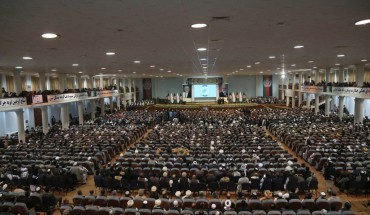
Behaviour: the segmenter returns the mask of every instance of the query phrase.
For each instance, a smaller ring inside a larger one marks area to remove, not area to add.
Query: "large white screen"
[[[216,97],[217,95],[217,85],[213,84],[214,85],[209,85],[206,84],[202,85],[193,85],[194,87],[194,97],[197,98],[201,98]]]

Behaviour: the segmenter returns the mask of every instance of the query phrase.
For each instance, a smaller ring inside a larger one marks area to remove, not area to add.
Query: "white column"
[[[40,90],[42,91],[46,90],[46,84],[45,73],[41,73],[40,71],[39,76],[39,80]]]
[[[338,110],[338,116],[342,121],[344,110],[344,96],[339,96],[338,99],[339,99]]]
[[[132,79],[132,85],[134,89],[133,92],[133,102],[136,103],[136,98],[137,100],[136,95],[136,79]]]
[[[325,95],[325,115],[328,116],[329,116],[330,112],[330,95]]]
[[[47,76],[46,79],[46,90],[51,90],[51,85],[50,76]]]
[[[327,67],[325,73],[325,79],[326,83],[330,82],[330,79],[329,81],[330,77],[330,73],[331,69],[330,67]]]
[[[103,73],[99,74],[102,75],[100,77],[100,81],[99,86],[100,84],[99,88],[104,89],[104,80],[102,74]]]
[[[14,111],[16,112],[17,119],[18,135],[18,139],[19,143],[21,140],[24,144],[25,142],[25,137],[24,120],[23,109],[18,110]]]
[[[364,78],[364,64],[357,64],[356,67],[356,83],[358,87],[362,87],[363,86]]]
[[[132,102],[132,96],[133,98],[132,93],[132,88],[131,90],[132,85],[130,84],[132,84],[131,79],[129,79],[127,80],[128,86],[128,88],[129,92],[128,90],[129,94],[130,92],[131,98],[129,101],[128,99],[128,105],[131,105]]]
[[[69,115],[68,104],[61,104],[61,117],[62,127],[63,129],[67,129],[69,126]],[[59,81],[60,91],[63,92],[65,88],[66,90],[67,79],[67,75],[65,74],[59,74]]]
[[[292,108],[295,108],[295,98],[296,90],[295,86],[296,82],[296,74],[293,74],[293,78],[292,91],[293,95],[292,93]]]
[[[81,81],[82,80],[81,75],[82,74],[78,74],[77,76],[76,74],[76,89],[80,89],[83,88],[83,85]]]
[[[42,121],[43,133],[46,134],[47,134],[49,130],[48,117],[48,108],[47,106],[43,106],[42,108],[41,106],[42,116]]]
[[[14,71],[14,88],[17,95],[22,92],[21,86],[21,82],[20,71]]]
[[[92,99],[90,101],[91,105],[90,103],[91,113],[91,119],[94,120],[95,119],[96,105],[96,100]]]
[[[286,89],[289,89],[289,75],[287,75],[286,78]],[[288,107],[290,102],[289,98],[290,97],[286,96],[286,106]]]
[[[360,98],[355,98],[355,108],[354,119],[354,123],[361,124],[363,123],[364,113],[364,99]]]
[[[104,116],[105,114],[105,107],[104,98],[103,98],[101,99],[100,100],[100,104],[101,112],[101,116]]]
[[[79,125],[83,125],[84,123],[84,114],[83,107],[83,103],[82,101],[78,101],[77,103],[78,107],[78,111]]]
[[[319,111],[319,95],[317,94],[315,94],[315,113],[317,114]]]
[[[121,94],[118,96],[116,96],[117,108],[117,110],[120,110],[120,104],[121,98]]]
[[[338,81],[339,83],[343,83],[344,81],[344,67],[342,66],[340,66],[338,72]]]
[[[301,86],[303,85],[303,75],[301,71],[299,74],[299,90],[301,90]],[[302,95],[303,93],[299,91],[298,94],[298,106],[301,107],[302,101]]]
[[[306,93],[306,105],[307,109],[309,109],[310,111],[311,107],[311,103],[310,105],[311,100],[310,95],[309,93]]]
[[[113,97],[109,97],[110,105],[110,112],[113,113]]]

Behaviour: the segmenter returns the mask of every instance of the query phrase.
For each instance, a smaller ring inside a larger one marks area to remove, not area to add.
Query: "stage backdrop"
[[[264,83],[263,90],[263,96],[272,96],[272,75],[264,75],[263,78],[263,85]]]
[[[142,79],[143,81],[143,97],[144,101],[146,99],[151,99],[152,97],[152,83],[150,78],[144,78]]]

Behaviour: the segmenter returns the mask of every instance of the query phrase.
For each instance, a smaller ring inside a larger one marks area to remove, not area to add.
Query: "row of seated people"
[[[370,187],[368,178],[370,174],[370,165],[368,152],[370,144],[370,137],[369,139],[370,129],[365,125],[355,125],[345,122],[324,122],[315,120],[311,122],[303,124],[298,124],[293,122],[277,123],[270,124],[269,129],[274,135],[284,142],[301,157],[319,170],[323,172],[326,180],[334,180],[342,190],[349,190],[354,193],[369,192]]]
[[[233,200],[229,194],[222,200],[214,192],[209,200],[204,192],[198,191],[198,196],[194,197],[190,190],[186,191],[183,196],[178,191],[174,196],[170,197],[164,193],[160,194],[155,190],[151,190],[147,198],[145,193],[141,193],[140,189],[136,196],[131,196],[128,191],[122,196],[118,195],[114,190],[109,196],[103,191],[98,195],[94,195],[94,191],[90,191],[89,195],[83,196],[82,192],[78,191],[77,195],[73,197],[73,205],[66,200],[60,210],[94,210],[99,211],[98,207],[103,208],[110,208],[117,212],[126,212],[127,214],[135,212],[139,212],[144,215],[157,214],[160,212],[166,214],[181,214],[190,213],[187,211],[202,211],[206,213],[216,212],[219,214],[235,214],[243,212],[251,214],[261,213],[268,214],[272,211],[276,214],[280,214],[285,212],[285,214],[309,214],[316,211],[337,213],[333,212],[346,211],[350,211],[351,206],[348,202],[343,205],[341,200],[334,193],[328,199],[323,192],[317,199],[312,199],[312,195],[306,195],[302,200],[295,192],[285,193],[278,193],[274,196],[272,192],[266,191],[264,195],[260,197],[255,193],[248,195],[239,192],[237,199]]]
[[[196,124],[192,122],[174,123],[166,123],[158,126],[146,137],[139,142],[135,146],[130,148],[113,163],[102,168],[94,178],[97,186],[113,189],[134,189],[138,188],[147,189],[154,185],[163,189],[168,189],[174,192],[188,190],[192,184],[195,190],[198,186],[212,190],[220,189],[225,190],[240,190],[243,183],[246,189],[267,190],[289,190],[299,188],[304,191],[311,187],[317,186],[316,178],[311,176],[309,168],[299,165],[296,160],[279,146],[277,142],[266,136],[262,128],[252,125],[242,123],[239,118],[232,119],[235,115],[240,117],[241,111],[230,111],[228,118],[224,118],[227,113],[216,111],[183,113],[185,120],[202,117],[209,117],[209,122],[205,119],[201,120]]]
[[[145,133],[148,128],[144,125],[136,124],[132,121],[123,125],[114,125],[102,123],[98,123],[93,125],[72,126],[67,130],[62,130],[59,125],[52,127],[47,135],[39,139],[36,138],[28,140],[27,143],[22,143],[14,145],[8,145],[6,149],[0,149],[1,177],[0,181],[7,184],[16,185],[40,185],[49,186],[49,188],[72,188],[75,183],[85,183],[87,174],[93,174],[94,170],[102,164],[106,163],[110,160],[127,146],[135,141]],[[132,114],[132,118],[141,115],[141,111]],[[160,113],[153,112],[153,117]],[[118,112],[115,116],[119,116]],[[69,180],[64,179],[69,178]]]

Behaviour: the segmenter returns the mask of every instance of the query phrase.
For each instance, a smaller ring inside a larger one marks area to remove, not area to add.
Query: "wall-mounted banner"
[[[143,78],[143,98],[144,100],[149,99],[153,98],[152,97],[152,83],[150,78]]]
[[[81,100],[89,98],[86,92],[83,93],[71,93],[65,94],[51,95],[47,95],[48,102],[59,102],[71,100]]]
[[[263,96],[272,96],[272,75],[264,75],[263,78]]]
[[[103,91],[97,91],[96,94],[97,97],[104,97],[115,96],[119,95],[119,90],[107,90]]]
[[[19,106],[23,106],[27,105],[27,102],[25,97],[21,97],[23,98],[10,98],[0,99],[0,107],[10,107]]]
[[[34,104],[38,104],[43,103],[43,96],[41,95],[33,95],[32,98],[32,103]]]
[[[320,93],[324,92],[323,88],[324,90],[323,86],[301,86],[301,90],[302,92],[313,93]]]
[[[188,77],[187,82],[189,85],[198,84],[222,84],[222,82],[223,78],[219,77],[221,78],[189,78]]]
[[[370,98],[370,88],[349,87],[332,87],[332,93],[339,96],[350,96],[364,98]]]

